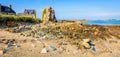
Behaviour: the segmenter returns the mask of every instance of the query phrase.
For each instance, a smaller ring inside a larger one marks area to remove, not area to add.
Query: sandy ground
[[[4,31],[0,29],[0,40],[5,39],[15,39],[17,45],[19,45],[19,47],[17,47],[13,46],[12,49],[8,50],[7,52],[2,55],[0,55],[0,57],[120,57],[120,40],[115,38],[116,37],[111,37],[110,39],[106,40],[107,41],[101,40],[93,41],[93,42],[95,45],[96,52],[95,50],[94,52],[88,49],[84,50],[79,50],[75,47],[77,46],[71,45],[68,43],[64,45],[57,45],[61,42],[64,42],[64,40],[54,40],[56,39],[52,40],[42,39],[38,39],[27,37],[20,36],[19,34],[15,33],[10,33],[6,31]],[[7,44],[0,43],[0,48],[3,49],[1,48],[5,49]],[[46,53],[41,53],[41,51],[44,47],[45,48],[49,51]],[[49,49],[49,46],[53,46],[58,50],[52,51],[54,50]]]

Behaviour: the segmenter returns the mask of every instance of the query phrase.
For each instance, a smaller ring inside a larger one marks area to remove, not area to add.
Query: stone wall
[[[35,18],[37,17],[33,14],[31,15],[21,15],[24,17],[30,17]]]

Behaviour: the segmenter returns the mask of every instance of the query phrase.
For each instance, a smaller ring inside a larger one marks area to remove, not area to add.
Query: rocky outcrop
[[[55,11],[50,7],[47,7],[43,10],[42,15],[42,19],[43,23],[53,22],[57,22],[55,15]]]

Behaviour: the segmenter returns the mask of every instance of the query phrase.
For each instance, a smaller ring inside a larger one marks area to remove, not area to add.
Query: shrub
[[[40,22],[42,21],[38,18],[25,17],[23,17],[12,15],[0,15],[0,21],[1,23],[12,22],[32,22],[30,23],[36,22]]]

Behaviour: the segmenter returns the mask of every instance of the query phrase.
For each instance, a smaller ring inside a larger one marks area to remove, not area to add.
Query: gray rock
[[[90,44],[91,48],[90,49],[94,54],[96,51],[95,44],[91,43]]]
[[[49,46],[49,49],[53,51],[58,50],[53,46]]]

